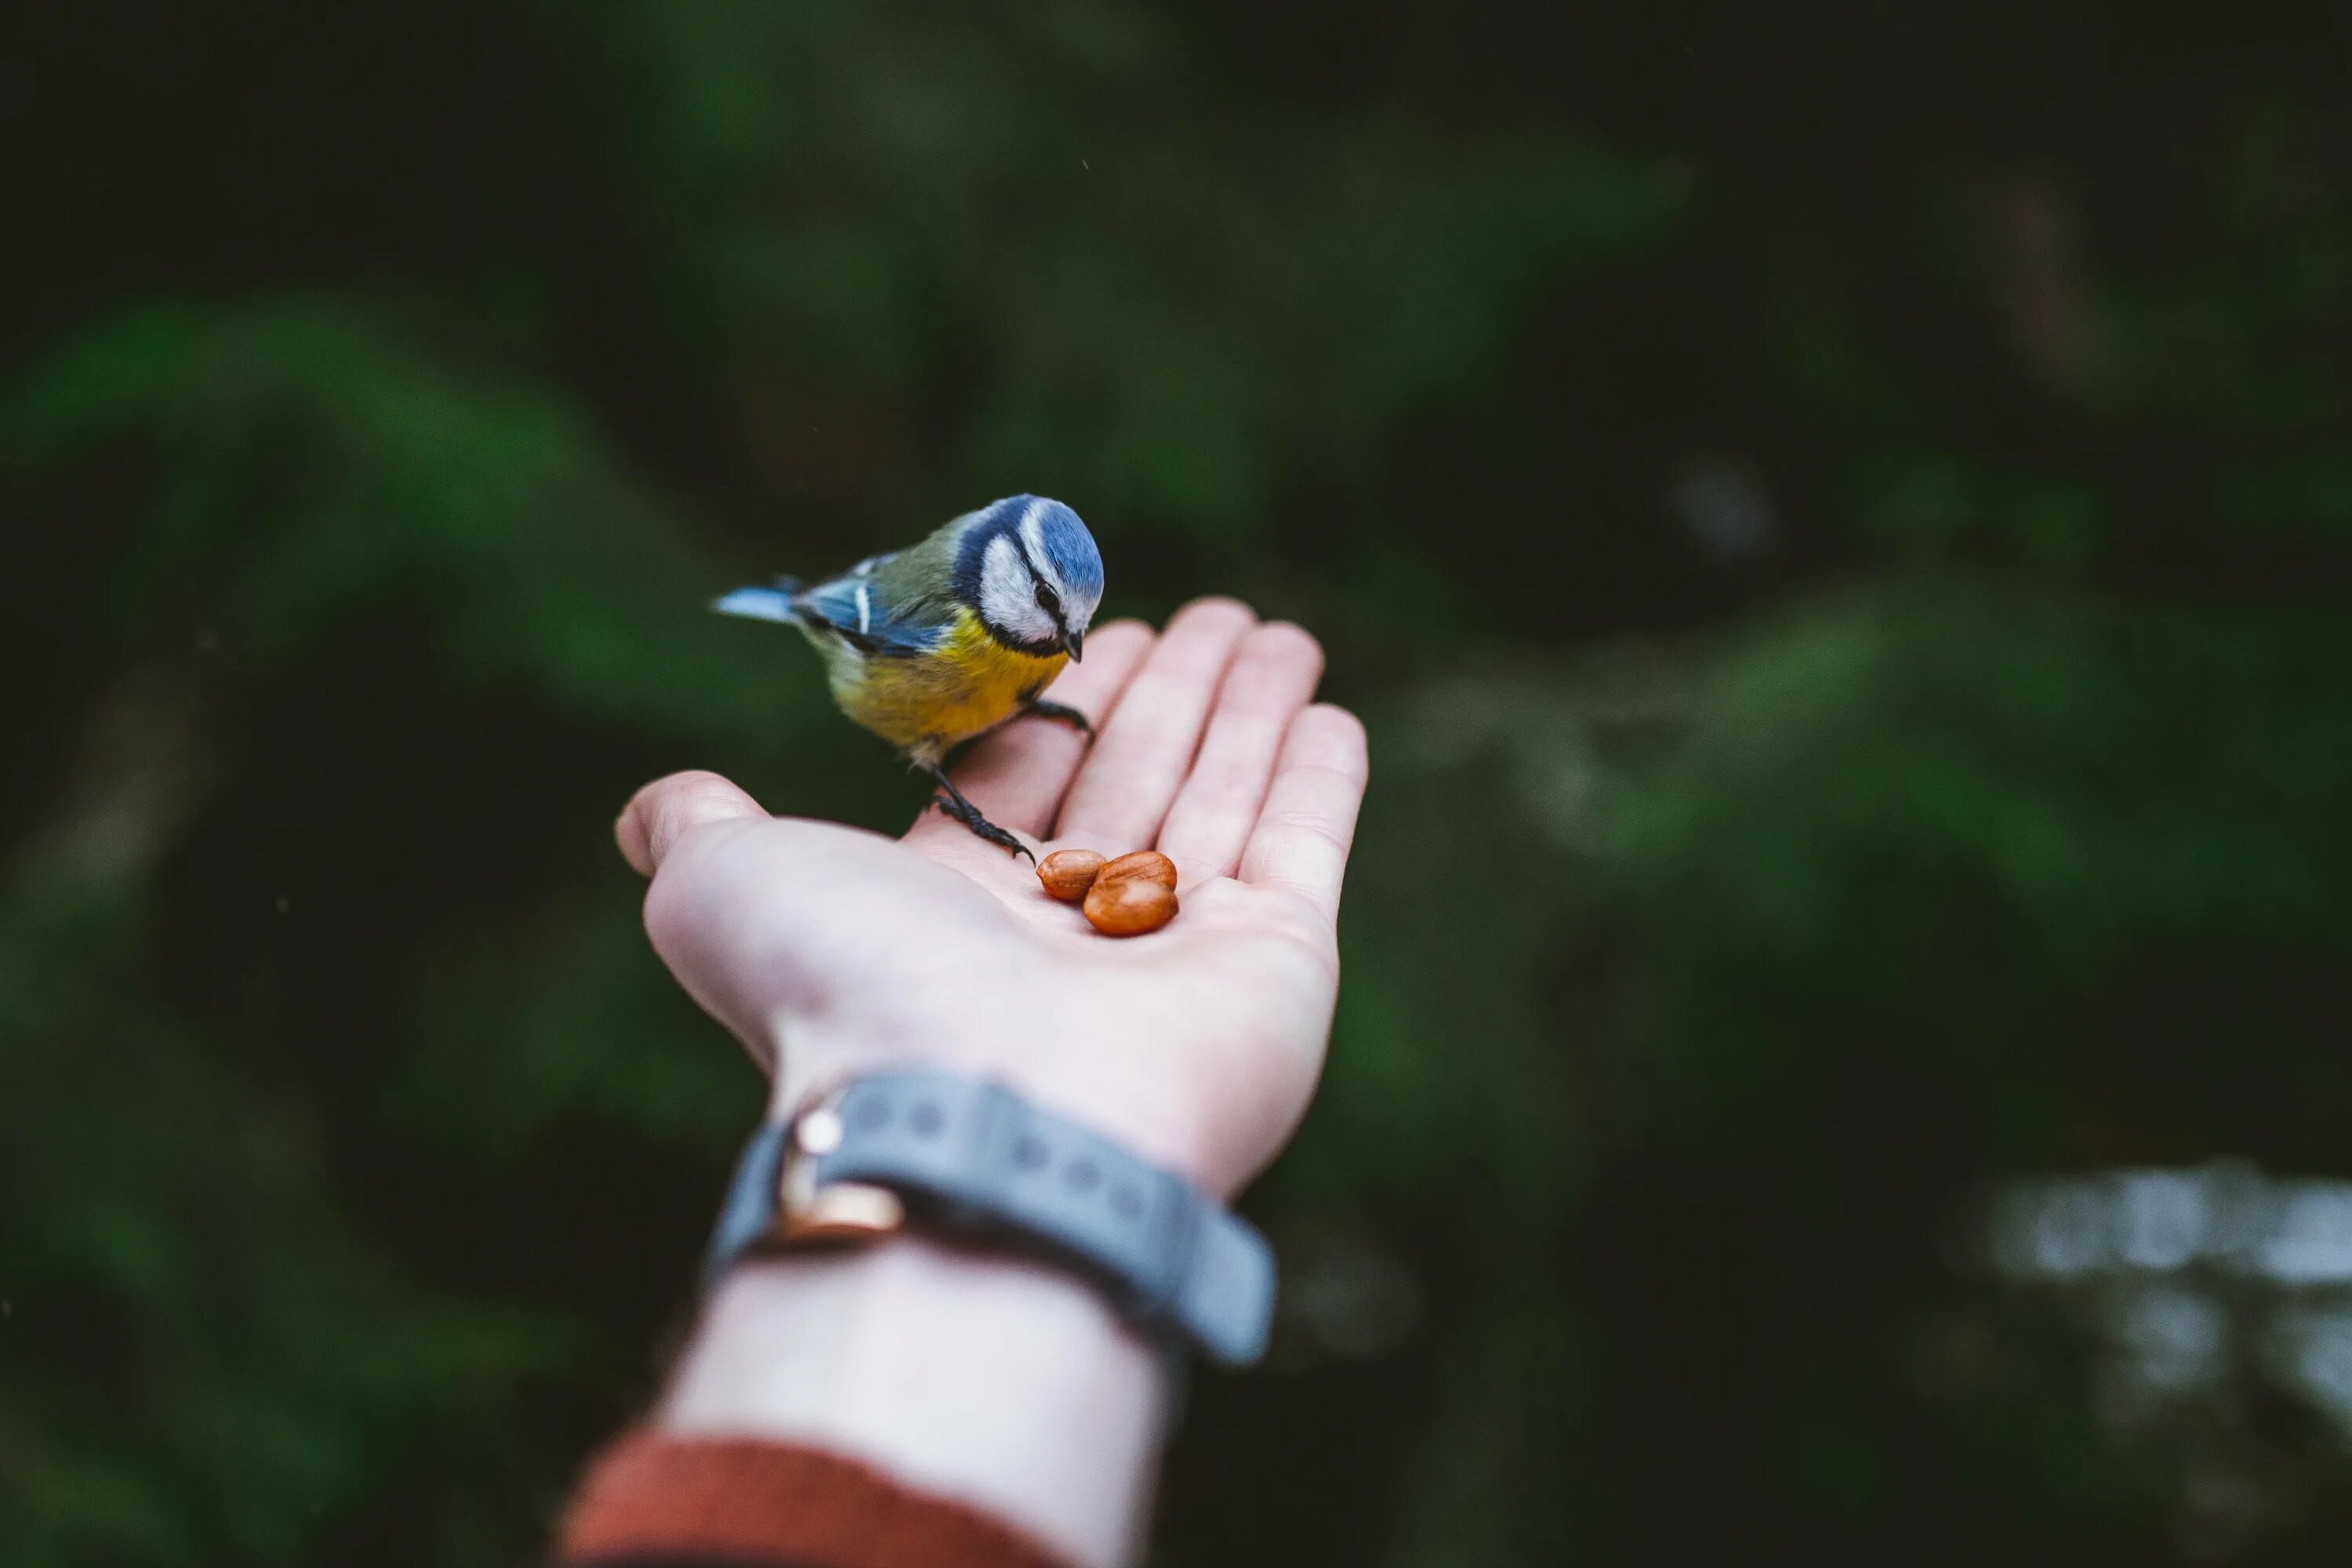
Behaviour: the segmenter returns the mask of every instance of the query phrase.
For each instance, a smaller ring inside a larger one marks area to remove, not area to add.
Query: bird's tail
[[[719,613],[791,625],[799,624],[799,616],[793,605],[801,586],[796,579],[780,577],[768,585],[740,587],[714,601],[713,609]]]

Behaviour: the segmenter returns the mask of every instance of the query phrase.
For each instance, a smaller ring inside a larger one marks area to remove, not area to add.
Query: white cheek
[[[1054,640],[1059,635],[1054,622],[1036,603],[1034,583],[1014,543],[1001,536],[989,543],[983,556],[979,596],[982,617],[992,626],[1018,640],[1041,643]]]

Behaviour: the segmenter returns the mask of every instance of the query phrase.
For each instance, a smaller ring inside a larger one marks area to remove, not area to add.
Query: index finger
[[[1304,709],[1290,723],[1274,780],[1242,857],[1238,873],[1242,881],[1284,888],[1305,896],[1328,918],[1336,920],[1346,866],[1368,774],[1368,749],[1363,727],[1353,714],[1334,705],[1319,704]]]

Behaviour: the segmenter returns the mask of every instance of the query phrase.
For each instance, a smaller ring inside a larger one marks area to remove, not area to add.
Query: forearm
[[[742,1266],[714,1293],[656,1417],[660,1426],[681,1436],[749,1436],[819,1447],[866,1462],[910,1488],[976,1505],[1086,1568],[1103,1568],[1129,1560],[1147,1508],[1167,1397],[1160,1358],[1088,1284],[1053,1268],[905,1237],[867,1251],[803,1254]]]

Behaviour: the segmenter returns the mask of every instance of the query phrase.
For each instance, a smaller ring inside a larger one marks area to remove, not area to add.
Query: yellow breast
[[[934,763],[950,748],[1002,722],[1042,691],[1068,661],[1064,653],[1040,658],[1006,647],[992,637],[975,616],[963,611],[940,647],[921,656],[843,659],[832,668],[833,691],[845,714],[923,763]]]

